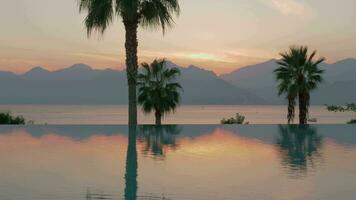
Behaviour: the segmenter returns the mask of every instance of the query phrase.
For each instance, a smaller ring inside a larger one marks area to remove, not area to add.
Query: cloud
[[[265,0],[266,3],[270,6],[277,10],[281,13],[285,15],[304,16],[310,16],[311,14],[311,10],[309,6],[304,3],[303,3],[298,0]]]

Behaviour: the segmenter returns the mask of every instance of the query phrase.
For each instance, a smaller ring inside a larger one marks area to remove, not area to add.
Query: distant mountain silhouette
[[[41,67],[36,67],[21,75],[17,75],[11,72],[0,72],[0,103],[3,104],[127,104],[127,90],[126,71],[122,71],[109,69],[101,70],[94,70],[90,66],[83,64],[76,64],[67,68],[54,71],[49,71]],[[192,66],[186,68],[180,67],[169,61],[169,67],[179,67],[182,73],[180,82],[184,89],[182,100],[182,104],[264,104],[265,101],[247,90],[237,87],[219,78],[215,73]]]
[[[4,71],[0,71],[0,80],[7,80],[16,79],[17,77],[17,75],[11,72]]]
[[[33,68],[29,71],[24,74],[23,73],[23,77],[27,78],[28,79],[40,79],[44,77],[48,77],[51,73],[51,72],[39,66],[34,68]]]
[[[325,70],[324,80],[319,89],[312,93],[312,104],[343,104],[349,102],[356,102],[356,93],[354,92],[356,87],[356,59],[345,59],[332,64],[323,63],[321,67]],[[284,104],[286,100],[282,97],[278,97],[276,87],[275,77],[272,71],[277,68],[276,60],[270,60],[260,64],[245,67],[221,76],[222,79],[236,86],[247,90],[263,98],[271,104]]]
[[[93,69],[89,66],[84,64],[76,64],[67,68],[54,71],[49,71],[41,67],[36,67],[23,74],[18,75],[11,72],[0,71],[0,104],[127,104],[127,87],[126,74],[125,70],[119,70],[107,69],[101,70]],[[196,66],[181,67],[171,62],[167,62],[168,67],[177,67],[181,69],[181,75],[180,82],[184,88],[184,93],[182,96],[182,104],[226,104],[235,105],[239,104],[243,105],[264,104],[285,104],[285,98],[277,96],[276,84],[273,70],[277,67],[276,60],[272,59],[262,63],[241,68],[228,74],[217,76],[214,72],[202,69]],[[326,70],[324,83],[316,91],[312,93],[312,104],[343,104],[347,102],[356,102],[356,59],[349,58],[339,61],[333,64],[322,64],[322,68]]]

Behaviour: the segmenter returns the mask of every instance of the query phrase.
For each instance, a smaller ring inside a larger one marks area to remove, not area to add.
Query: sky
[[[175,19],[175,26],[163,35],[162,32],[143,28],[139,28],[139,62],[149,62],[156,58],[166,58],[180,65],[185,66],[192,64],[221,74],[230,72],[244,66],[261,62],[273,58],[278,58],[278,53],[285,50],[292,44],[307,45],[312,49],[318,49],[318,55],[327,57],[327,62],[332,63],[345,58],[356,58],[356,0],[350,0],[183,0],[179,0],[181,8],[180,16]],[[123,69],[125,60],[124,41],[124,30],[120,19],[116,20],[103,36],[97,34],[88,38],[83,23],[85,13],[78,14],[78,0],[0,0],[0,22],[1,26],[0,37],[0,70],[12,71],[16,73],[22,73],[36,66],[42,66],[50,70],[54,70],[66,67],[76,63],[84,63],[96,68],[104,68]]]

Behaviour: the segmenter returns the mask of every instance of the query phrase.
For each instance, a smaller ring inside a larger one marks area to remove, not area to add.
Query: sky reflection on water
[[[293,126],[271,125],[237,126],[193,125],[188,126],[142,126],[129,128],[125,126],[38,126],[28,127],[0,126],[0,199],[20,200],[25,199],[33,200],[86,199],[203,199],[350,199],[356,199],[354,188],[356,181],[356,127],[347,125]]]

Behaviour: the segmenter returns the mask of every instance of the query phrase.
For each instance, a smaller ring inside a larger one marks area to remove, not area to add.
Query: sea
[[[128,105],[0,105],[0,111],[5,112],[9,111],[15,115],[23,115],[27,121],[32,121],[36,124],[61,125],[107,125],[126,124],[128,120],[128,114],[127,116]],[[174,113],[170,113],[165,116],[163,120],[163,124],[219,124],[222,118],[228,118],[233,117],[238,113],[245,116],[247,122],[251,124],[286,124],[287,107],[282,105],[228,105],[180,105]],[[317,124],[344,124],[351,119],[356,117],[355,113],[341,113],[329,112],[325,106],[311,106],[310,111],[310,118],[317,118]],[[145,114],[139,109],[138,122],[141,124],[154,124],[154,114]],[[299,121],[297,112],[295,122]]]

